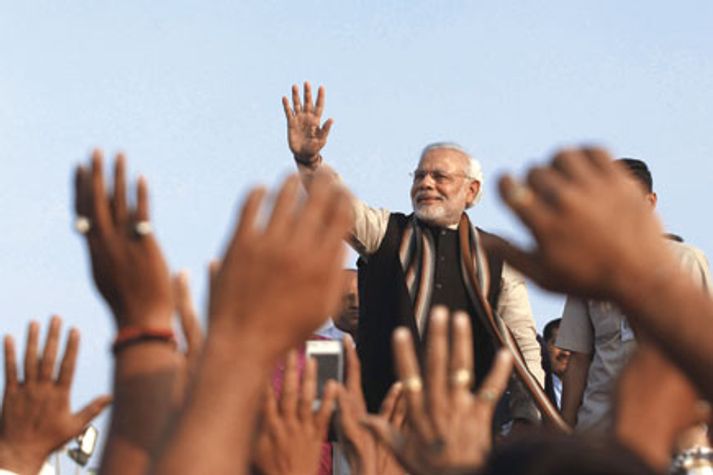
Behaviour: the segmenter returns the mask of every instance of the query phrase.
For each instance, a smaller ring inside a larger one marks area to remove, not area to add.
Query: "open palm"
[[[305,81],[304,86],[304,103],[300,99],[299,88],[296,84],[292,86],[292,106],[286,96],[282,98],[283,105],[288,125],[288,142],[291,150],[297,160],[304,163],[311,163],[316,160],[320,151],[325,145],[333,120],[329,119],[320,127],[320,122],[324,107],[324,99],[325,95],[323,87],[319,87],[316,101],[313,105],[311,86]]]

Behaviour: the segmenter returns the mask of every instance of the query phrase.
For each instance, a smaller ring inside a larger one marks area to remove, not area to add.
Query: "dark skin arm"
[[[584,392],[586,386],[589,368],[591,364],[591,353],[571,352],[571,354],[567,369],[563,377],[562,400],[562,404],[561,413],[564,420],[572,427],[576,426],[578,411],[582,403]]]
[[[158,244],[153,234],[138,236],[135,230],[136,223],[149,220],[148,185],[142,177],[136,185],[136,207],[128,205],[125,158],[120,155],[116,158],[112,191],[105,190],[102,152],[94,151],[89,167],[79,166],[76,171],[75,204],[77,215],[89,218],[92,227],[85,236],[91,258],[92,272],[96,286],[112,312],[117,329],[129,327],[164,329],[171,329],[173,308],[172,286],[169,271]],[[145,342],[124,349],[116,355],[114,374],[114,409],[101,467],[102,473],[116,474],[145,473],[153,455],[160,445],[170,420],[178,406],[178,394],[182,393],[183,358],[172,345],[161,342]]]

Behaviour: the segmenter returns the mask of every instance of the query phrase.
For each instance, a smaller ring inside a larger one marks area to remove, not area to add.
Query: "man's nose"
[[[419,181],[418,185],[418,189],[419,188],[431,189],[435,187],[435,183],[436,183],[434,179],[430,173],[428,173]]]

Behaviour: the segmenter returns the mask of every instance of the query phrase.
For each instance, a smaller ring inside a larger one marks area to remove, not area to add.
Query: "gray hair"
[[[484,178],[481,163],[476,159],[462,146],[454,142],[435,142],[424,147],[420,155],[419,161],[422,160],[427,153],[433,150],[440,149],[444,149],[456,151],[464,155],[468,160],[468,167],[464,171],[468,178],[478,182],[480,186],[479,190],[472,202],[467,205],[467,208],[470,208],[481,200],[483,194]]]

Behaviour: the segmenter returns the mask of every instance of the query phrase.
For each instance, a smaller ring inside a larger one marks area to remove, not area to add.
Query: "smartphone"
[[[336,340],[308,340],[306,343],[306,356],[316,359],[317,365],[317,393],[315,401],[313,403],[313,408],[316,409],[320,406],[322,393],[326,382],[331,379],[339,382],[343,382],[344,370],[344,355],[343,342]]]
[[[343,342],[338,340],[308,340],[306,343],[306,357],[315,359],[317,363],[317,393],[312,404],[313,410],[317,410],[321,405],[321,399],[326,382],[331,379],[341,383],[344,377],[344,353]],[[327,440],[334,443],[337,439],[337,437],[334,413],[330,421]]]

